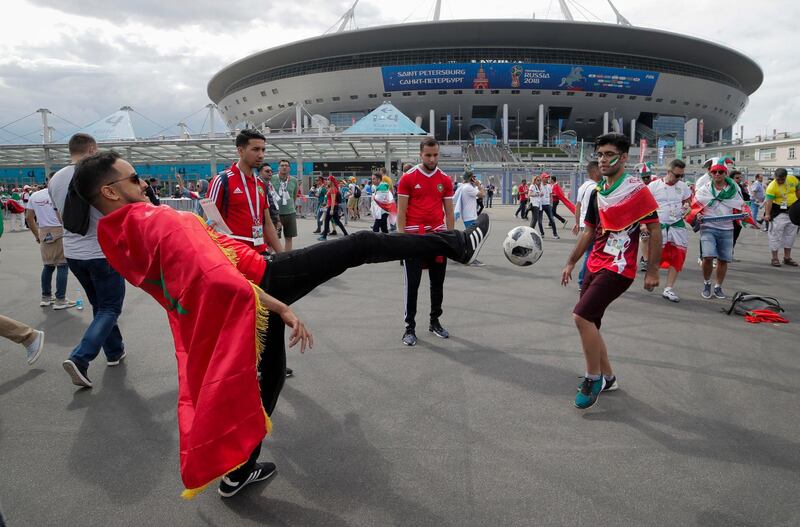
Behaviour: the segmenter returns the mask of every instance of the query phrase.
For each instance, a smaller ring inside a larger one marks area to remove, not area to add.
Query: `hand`
[[[40,244],[41,243],[39,237],[37,236],[35,236],[35,241]]]
[[[567,263],[562,271],[561,280],[561,285],[566,286],[572,280],[571,274],[574,268],[574,264]]]
[[[294,347],[299,341],[301,346],[300,350],[303,354],[307,345],[311,350],[313,347],[313,337],[311,333],[289,307],[280,315],[285,325],[293,329],[290,335],[289,347]]]
[[[571,230],[573,235],[577,235],[579,231],[579,227],[576,223]]]
[[[644,283],[644,289],[648,291],[653,291],[659,284],[659,277],[657,269],[656,272],[652,273],[650,272],[646,273]]]
[[[772,221],[771,220],[771,216],[768,214],[764,214],[763,221],[768,222]]]

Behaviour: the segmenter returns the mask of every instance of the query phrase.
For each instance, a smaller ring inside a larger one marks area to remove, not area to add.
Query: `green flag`
[[[675,157],[678,159],[682,160],[683,154],[683,145],[684,145],[683,141],[678,140],[677,142],[676,140],[675,151]]]

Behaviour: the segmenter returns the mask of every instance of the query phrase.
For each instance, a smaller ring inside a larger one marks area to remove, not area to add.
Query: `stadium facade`
[[[548,144],[570,137],[592,137],[606,130],[616,130],[655,142],[682,140],[687,145],[732,139],[732,127],[763,80],[762,70],[752,59],[728,47],[689,36],[626,25],[546,20],[494,20],[421,22],[346,31],[311,38],[259,52],[227,66],[210,79],[207,90],[229,127],[248,125],[285,129],[295,125],[298,105],[311,121],[344,128],[387,100],[439,139],[467,139],[489,135],[512,140],[519,138]]]

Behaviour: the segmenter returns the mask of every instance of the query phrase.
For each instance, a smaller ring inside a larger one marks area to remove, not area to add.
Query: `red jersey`
[[[238,166],[235,162],[230,168],[226,170],[228,183],[227,200],[227,210],[223,206],[223,195],[221,178],[218,174],[212,181],[209,187],[208,196],[216,205],[235,238],[251,247],[266,251],[267,245],[263,243],[256,247],[252,241],[254,220],[254,215],[258,209],[257,220],[263,227],[266,223],[265,217],[268,212],[266,196],[267,189],[263,182],[252,175],[245,177],[250,200],[249,204],[242,176]]]
[[[437,167],[432,174],[425,174],[422,165],[418,165],[402,175],[398,185],[398,196],[408,196],[408,205],[406,215],[406,231],[416,233],[427,231],[441,231],[446,230],[443,205],[445,200],[452,200],[454,192],[452,180]]]
[[[524,200],[528,199],[528,186],[525,184],[521,184],[518,188],[518,192],[519,198],[520,200]]]

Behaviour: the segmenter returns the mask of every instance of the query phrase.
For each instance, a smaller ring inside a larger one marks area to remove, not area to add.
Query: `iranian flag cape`
[[[611,186],[606,188],[607,183],[604,178],[597,187],[598,211],[602,228],[607,231],[618,232],[626,229],[633,224],[655,212],[658,208],[657,202],[645,184],[638,178],[624,174]]]
[[[166,310],[174,341],[178,374],[178,422],[180,437],[180,470],[185,489],[183,498],[192,498],[214,480],[244,463],[272,427],[262,405],[257,378],[257,364],[261,355],[267,312],[259,302],[256,289],[236,268],[237,252],[244,251],[244,245],[212,232],[197,215],[147,203],[129,204],[102,218],[98,225],[98,241],[111,266],[133,285],[146,291]]]
[[[727,184],[726,188],[718,192],[713,183],[713,179],[709,178],[701,187],[697,188],[693,197],[691,208],[685,219],[687,223],[692,224],[698,214],[702,212],[706,207],[711,206],[718,202],[723,203],[735,210],[734,213],[744,210],[746,206],[740,192],[737,184],[730,178],[726,177],[725,180]],[[752,213],[749,213],[749,219],[744,220],[749,223],[752,223]],[[748,207],[747,212],[750,212]]]
[[[371,212],[374,218],[379,219],[384,212],[390,214],[388,219],[390,224],[396,224],[397,208],[393,195],[387,183],[380,183],[373,195],[373,204]]]
[[[575,206],[564,193],[559,184],[555,183],[557,184],[552,185],[552,193],[555,202],[559,202],[563,203],[568,210],[574,215],[575,213]]]

